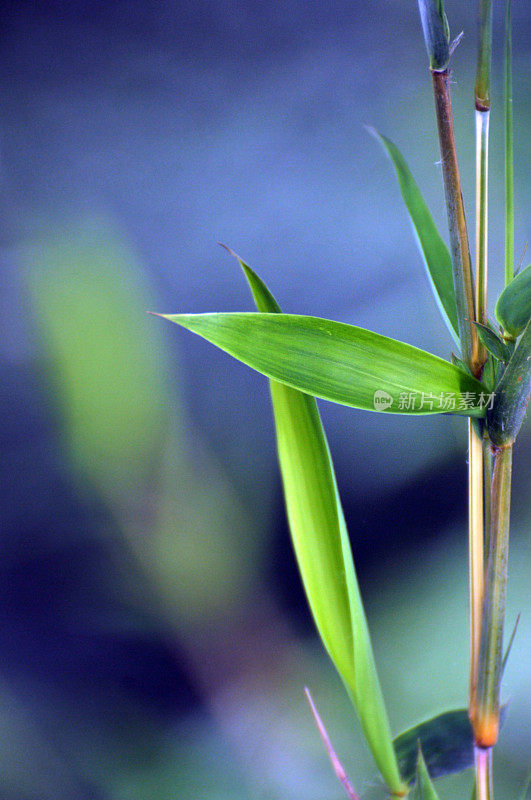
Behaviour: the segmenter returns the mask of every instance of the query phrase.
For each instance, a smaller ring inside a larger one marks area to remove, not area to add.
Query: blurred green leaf
[[[383,146],[395,168],[402,196],[412,223],[427,275],[440,312],[455,342],[459,345],[457,311],[450,253],[439,233],[415,180],[402,154],[393,142],[373,128],[367,128]]]
[[[486,412],[478,403],[483,388],[477,380],[453,365],[427,352],[361,328],[329,320],[305,316],[268,313],[212,313],[193,315],[159,315],[194,332],[268,377],[314,396],[362,409],[409,414],[451,413],[482,417]],[[455,398],[468,391],[474,399],[472,408],[463,409],[457,401],[453,409],[441,407],[440,397],[451,394]]]
[[[411,800],[438,800],[438,796],[434,788],[423,757],[421,746],[419,744],[416,769],[416,777],[415,786],[411,796]]]
[[[479,338],[489,352],[499,361],[506,363],[510,360],[511,354],[511,350],[503,341],[500,336],[490,328],[478,322],[474,322]]]
[[[390,789],[399,791],[402,787],[383,698],[375,665],[369,633],[354,568],[350,546],[329,449],[314,398],[272,380],[270,384],[276,428],[278,451],[291,536],[309,604],[320,636],[346,687],[356,709],[370,749],[384,779]],[[280,307],[265,285],[249,266],[239,259],[259,310],[279,315]]]
[[[149,289],[143,283],[134,256],[116,233],[98,220],[64,227],[34,250],[23,254],[30,297],[41,337],[49,357],[55,392],[71,455],[76,468],[102,493],[115,510],[149,485],[167,424],[169,399],[167,380],[168,367],[161,337],[154,333],[144,310],[149,302]]]
[[[22,250],[20,255],[33,312],[46,356],[47,379],[51,383],[64,435],[63,444],[74,465],[76,476],[104,499],[162,599],[167,616],[189,624],[214,613],[225,614],[253,586],[263,544],[259,519],[254,515],[255,536],[248,542],[249,517],[230,482],[194,431],[192,453],[188,450],[175,373],[168,362],[166,345],[146,309],[153,306],[153,295],[143,279],[143,270],[127,241],[106,219],[88,218],[67,223],[54,221],[53,233],[36,247]],[[204,549],[204,531],[209,530],[210,546]],[[246,548],[239,546],[244,537]]]
[[[402,775],[406,781],[411,782],[415,777],[418,748],[420,742],[424,759],[430,774],[434,778],[462,771],[472,766],[474,762],[472,730],[466,709],[449,711],[421,723],[407,730],[394,739],[394,745]]]
[[[498,298],[495,309],[496,318],[505,331],[515,337],[520,334],[531,317],[531,264],[524,268],[506,287]]]

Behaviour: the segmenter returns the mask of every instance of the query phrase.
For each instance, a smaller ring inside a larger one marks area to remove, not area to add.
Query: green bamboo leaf
[[[338,403],[362,409],[392,413],[417,414],[451,413],[477,417],[485,416],[485,390],[477,380],[454,365],[415,347],[351,325],[314,317],[268,313],[212,313],[193,315],[159,315],[196,333],[243,362],[270,378],[312,395]]]
[[[499,297],[495,309],[495,316],[500,324],[511,336],[516,337],[521,333],[531,316],[531,265],[528,265],[508,284]]]
[[[506,363],[510,360],[512,354],[510,349],[496,332],[487,326],[477,322],[474,322],[479,338],[488,351],[499,361]]]
[[[391,791],[399,791],[403,789],[393,748],[390,728],[377,673],[367,624],[357,581],[331,457],[314,398],[272,380],[270,386],[276,427],[278,452],[291,535],[306,594],[319,634],[344,683],[357,712],[365,736],[379,770]],[[239,258],[258,309],[265,312],[280,313],[280,307],[261,279]]]
[[[407,730],[394,739],[394,745],[403,778],[409,783],[415,778],[417,754],[419,742],[422,749],[424,759],[430,774],[434,778],[463,771],[474,764],[474,743],[472,730],[466,709],[449,711],[423,722]]]
[[[438,796],[432,782],[425,762],[420,744],[419,743],[416,770],[416,778],[414,790],[411,796],[413,800],[438,800]]]
[[[402,154],[393,142],[373,128],[367,128],[383,146],[395,168],[402,196],[411,220],[428,279],[441,314],[455,342],[459,345],[459,337],[457,311],[450,253],[439,233],[437,228],[415,180]]]

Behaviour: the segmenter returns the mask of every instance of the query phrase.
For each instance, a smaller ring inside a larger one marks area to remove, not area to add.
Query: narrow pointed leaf
[[[270,313],[213,313],[194,315],[161,315],[201,336],[246,364],[270,378],[312,395],[338,403],[362,409],[392,413],[417,414],[451,413],[477,417],[485,416],[483,387],[477,380],[454,365],[420,349],[351,325],[313,317]]]
[[[495,309],[495,317],[506,332],[515,337],[520,334],[531,317],[531,264],[524,268],[505,288],[498,299]]]
[[[402,196],[411,220],[419,248],[430,284],[441,314],[455,342],[459,344],[458,322],[451,259],[449,251],[441,237],[413,176],[403,156],[394,143],[373,128],[368,129],[383,146],[395,168]]]
[[[431,780],[422,752],[421,746],[419,744],[416,771],[416,776],[415,787],[411,796],[413,800],[438,800],[438,796]]]
[[[511,351],[509,348],[497,334],[490,328],[480,323],[474,322],[475,326],[477,330],[479,338],[489,352],[499,361],[506,363],[510,360],[511,355]]]
[[[344,683],[357,712],[365,737],[384,780],[392,791],[399,791],[402,786],[392,742],[389,724],[373,656],[371,643],[353,563],[351,551],[328,444],[314,398],[272,380],[270,385],[276,428],[278,452],[292,541],[306,594],[319,634]],[[239,259],[259,310],[279,314],[280,307],[263,282],[244,262]]]

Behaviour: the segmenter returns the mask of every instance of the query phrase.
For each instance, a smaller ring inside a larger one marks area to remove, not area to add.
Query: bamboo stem
[[[475,319],[474,294],[472,272],[466,223],[456,149],[449,82],[449,70],[439,71],[431,70],[440,147],[445,198],[448,217],[452,263],[459,329],[463,357],[477,376],[481,369],[477,334],[473,323]]]
[[[491,494],[491,524],[489,554],[486,574],[478,673],[477,704],[472,720],[476,745],[482,748],[489,748],[495,745],[498,737],[500,702],[500,689],[508,559],[512,460],[512,445],[494,449],[494,461]]]
[[[492,0],[479,0],[479,33],[478,54],[475,85],[475,102],[476,108],[480,111],[488,110],[490,107],[490,74],[492,42]]]
[[[476,792],[475,796],[476,800],[493,800],[492,762],[492,747],[487,749],[475,747],[474,753],[475,759],[476,783]]]
[[[511,27],[511,1],[507,1],[504,65],[504,106],[505,128],[505,285],[509,284],[513,278],[514,270],[514,188],[513,165],[513,98],[512,75],[512,50]]]
[[[480,649],[481,623],[484,585],[484,538],[483,515],[484,511],[483,490],[483,442],[478,436],[470,420],[468,426],[469,454],[468,479],[469,501],[469,596],[470,618],[470,675],[469,714],[472,721],[476,708],[479,653]]]
[[[487,320],[486,314],[488,263],[488,153],[490,110],[476,110],[475,114],[476,132],[476,268],[475,305],[477,321],[486,324]],[[479,343],[479,359],[482,364],[486,357],[486,351],[483,345]]]
[[[488,555],[489,549],[490,535],[491,489],[492,479],[493,457],[489,438],[486,432],[484,432],[483,443],[483,461],[484,479],[483,483],[484,489],[484,552]]]

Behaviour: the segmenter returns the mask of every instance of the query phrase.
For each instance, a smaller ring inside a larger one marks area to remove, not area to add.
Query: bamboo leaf
[[[413,176],[403,156],[394,143],[373,128],[367,128],[383,146],[395,168],[402,196],[411,220],[428,279],[441,314],[455,342],[459,345],[457,311],[450,253],[441,237]]]
[[[487,326],[477,322],[474,322],[479,338],[488,351],[499,361],[506,363],[511,359],[511,350],[505,343],[497,333]]]
[[[415,787],[412,794],[412,800],[438,800],[438,796],[432,782],[425,762],[420,744],[419,743],[416,770],[416,776]]]
[[[477,380],[454,365],[422,350],[358,327],[314,317],[269,313],[213,313],[194,315],[159,315],[196,333],[243,362],[270,378],[312,395],[338,403],[367,410],[409,414],[451,413],[477,417],[485,416],[485,397],[483,387]]]
[[[528,265],[508,284],[499,297],[495,309],[495,317],[506,332],[515,337],[520,334],[531,317],[531,265]]]
[[[419,742],[422,749],[423,757],[430,774],[434,778],[463,771],[474,764],[474,746],[472,730],[466,709],[449,711],[423,722],[407,730],[394,739],[394,745],[402,775],[407,782],[411,782],[415,776],[417,755]]]
[[[357,712],[365,736],[379,770],[392,792],[403,789],[393,748],[389,724],[377,673],[367,624],[354,568],[351,551],[328,444],[314,398],[272,380],[270,386],[276,427],[278,452],[291,535],[306,594],[319,634],[344,683]],[[259,310],[280,314],[280,307],[261,279],[239,258]]]

